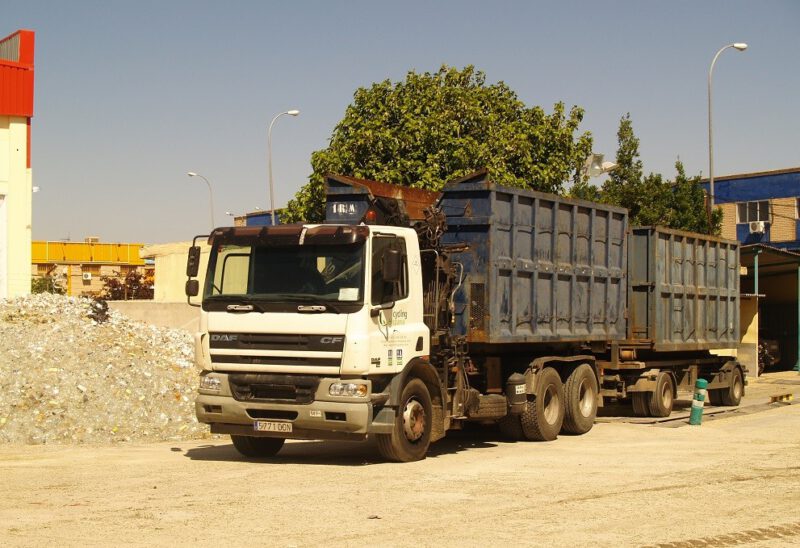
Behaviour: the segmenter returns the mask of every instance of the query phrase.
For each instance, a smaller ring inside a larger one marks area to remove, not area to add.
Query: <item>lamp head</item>
[[[191,172],[191,171],[186,174],[190,177],[194,177],[198,175],[197,174],[196,172]]]
[[[596,177],[602,175],[603,171],[602,165],[604,156],[602,154],[598,154],[592,153],[587,158],[584,164],[583,169],[586,175],[590,177]]]
[[[749,46],[745,43],[734,43],[733,46],[736,49],[740,51],[743,51],[747,49],[748,47]]]
[[[287,114],[293,116],[298,116],[300,113],[300,111],[296,109],[291,110],[287,111]]]

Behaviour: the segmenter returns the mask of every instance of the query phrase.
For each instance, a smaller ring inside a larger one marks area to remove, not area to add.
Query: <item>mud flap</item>
[[[374,418],[370,427],[370,434],[390,434],[394,426],[396,415],[396,410],[391,407],[382,407]]]

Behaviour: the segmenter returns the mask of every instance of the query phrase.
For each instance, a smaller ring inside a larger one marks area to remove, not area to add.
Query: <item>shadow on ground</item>
[[[361,466],[385,463],[378,450],[374,439],[361,442],[319,441],[289,441],[281,450],[277,456],[263,459],[250,459],[239,454],[232,444],[201,446],[187,450],[184,455],[193,460],[205,461],[256,462],[290,464],[310,464],[344,466]],[[504,438],[496,428],[473,425],[469,425],[465,430],[449,432],[445,438],[431,445],[427,458],[434,458],[487,447],[495,447],[500,444],[513,443]]]
[[[605,418],[613,417],[632,418],[642,418],[635,415],[630,403],[610,402],[603,407],[598,409],[597,416]],[[678,413],[690,410],[692,399],[675,399],[673,405],[673,413]]]

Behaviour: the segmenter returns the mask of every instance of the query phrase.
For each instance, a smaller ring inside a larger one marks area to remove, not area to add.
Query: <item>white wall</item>
[[[0,298],[7,298],[7,211],[5,205],[5,195],[0,194]]]
[[[186,267],[188,252],[191,241],[166,244],[158,244],[143,247],[140,253],[141,258],[154,258],[155,265],[154,301],[165,303],[186,303],[185,286],[186,278]],[[202,294],[210,249],[205,241],[197,242],[201,247],[201,258],[198,278]],[[201,297],[193,298],[193,302],[200,303]]]
[[[30,293],[31,281],[31,232],[32,180],[31,171],[27,166],[27,119],[23,117],[0,116],[0,195],[4,196],[2,220],[4,233],[0,230],[0,259],[4,266],[0,268],[5,274],[0,276],[0,297],[12,297]]]

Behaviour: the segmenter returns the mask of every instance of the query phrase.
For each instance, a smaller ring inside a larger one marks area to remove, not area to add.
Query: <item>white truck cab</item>
[[[420,253],[415,230],[403,227],[325,224],[216,229],[209,238],[211,253],[202,299],[201,328],[196,337],[196,365],[202,370],[196,413],[199,421],[210,424],[212,432],[230,434],[238,450],[247,455],[260,456],[277,453],[286,438],[363,440],[367,435],[390,432],[397,416],[388,406],[390,384],[411,364],[428,362],[430,333],[423,319],[423,298]],[[411,436],[429,434],[423,407],[412,406],[418,424],[409,416]]]

